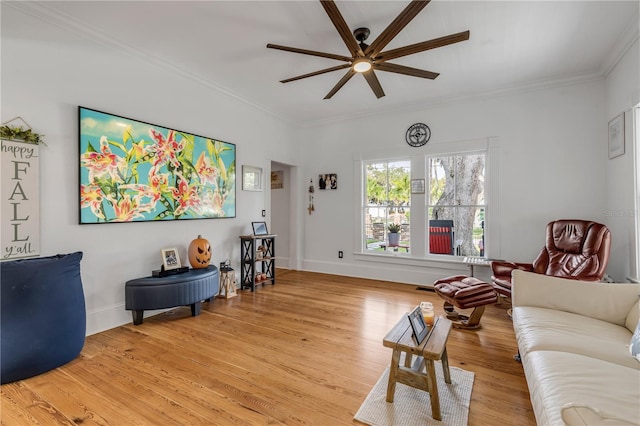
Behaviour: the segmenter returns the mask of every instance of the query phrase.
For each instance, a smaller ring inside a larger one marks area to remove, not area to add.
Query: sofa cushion
[[[608,426],[634,426],[634,424],[618,419],[612,414],[608,413],[598,412],[590,407],[583,406],[578,404],[571,403],[569,404],[565,404],[562,408],[562,419],[567,426],[587,426],[591,425]]]
[[[640,284],[630,283],[615,283],[617,284],[579,281],[541,275],[514,269],[513,276],[512,303],[514,307],[523,306],[536,306],[574,313],[602,320],[624,326],[632,307],[637,303],[640,292]]]
[[[636,360],[640,361],[640,320],[637,325],[629,346],[629,350],[631,354]]]
[[[513,308],[514,328],[516,332],[520,353],[523,357],[530,352],[544,350],[553,350],[573,353],[588,356],[640,370],[640,364],[630,356],[627,348],[632,335],[627,328],[604,321],[567,312],[544,308],[524,306]]]
[[[0,379],[3,384],[19,380],[40,374],[62,365],[77,357],[84,344],[86,328],[86,311],[80,271],[81,252],[69,254],[4,262],[0,264],[1,277],[0,312]]]
[[[522,359],[537,424],[546,426],[564,425],[562,418],[562,407],[568,404],[577,404],[592,408],[595,412],[610,413],[617,419],[633,424],[640,424],[640,370],[585,356],[566,352],[538,350],[525,355]],[[596,345],[601,343],[594,339]]]

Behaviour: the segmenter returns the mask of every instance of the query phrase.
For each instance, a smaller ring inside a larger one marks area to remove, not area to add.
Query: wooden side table
[[[396,383],[400,383],[429,392],[430,396],[432,415],[435,420],[441,420],[441,416],[434,360],[441,360],[444,376],[446,383],[451,383],[446,344],[453,323],[445,318],[439,317],[429,333],[422,343],[417,345],[412,337],[412,329],[406,314],[383,339],[383,345],[393,349],[387,392],[386,401],[392,403],[394,398]],[[403,351],[405,355],[404,365],[400,365],[400,356]],[[415,360],[412,364],[413,355],[417,355]]]
[[[221,297],[227,299],[237,296],[236,287],[236,279],[235,272],[232,268],[220,269],[220,291],[217,297]],[[222,294],[224,290],[224,296]]]

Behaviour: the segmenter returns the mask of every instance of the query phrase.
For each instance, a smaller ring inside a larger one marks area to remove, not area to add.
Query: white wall
[[[489,214],[499,215],[498,241],[492,245],[501,249],[487,255],[517,261],[532,261],[544,244],[546,222],[561,218],[579,218],[605,222],[607,148],[602,142],[606,139],[605,83],[601,80],[543,90],[457,102],[436,107],[401,111],[395,113],[340,122],[303,130],[308,139],[303,149],[303,174],[307,179],[329,170],[339,174],[340,189],[316,195],[316,212],[305,220],[304,268],[310,270],[426,284],[448,273],[467,272],[465,266],[415,260],[398,263],[385,263],[377,256],[374,262],[361,261],[361,256],[354,255],[354,219],[358,214],[359,201],[352,196],[359,182],[354,182],[352,157],[363,152],[395,150],[398,156],[426,153],[435,145],[467,140],[494,137],[498,145],[498,188],[499,206]],[[414,122],[426,122],[433,132],[430,142],[423,148],[410,148],[404,141],[405,130]],[[337,259],[338,249],[346,251],[344,260]]]
[[[2,34],[2,121],[21,115],[38,133],[44,134],[47,145],[41,148],[40,180],[41,256],[83,250],[82,275],[88,316],[87,329],[90,334],[132,321],[130,312],[124,310],[124,285],[127,280],[148,275],[160,266],[160,248],[177,247],[185,263],[189,242],[199,234],[208,239],[213,247],[212,265],[229,258],[239,272],[239,235],[251,231],[250,221],[261,220],[261,210],[266,208],[267,192],[242,192],[240,172],[236,180],[237,217],[232,219],[90,225],[79,225],[78,164],[78,105],[230,142],[237,145],[237,170],[245,163],[269,169],[271,158],[295,165],[297,150],[292,143],[290,126],[240,101],[160,66],[78,36],[30,17],[20,16],[25,21],[20,34]],[[2,20],[18,18],[19,11],[4,7]],[[286,153],[285,159],[271,153]],[[46,38],[39,39],[37,34],[46,34]]]
[[[634,199],[639,183],[633,181],[634,169],[634,157],[638,148],[634,144],[632,128],[633,122],[632,108],[640,103],[640,44],[637,38],[635,42],[609,74],[606,80],[606,115],[602,122],[605,127],[609,121],[621,113],[625,113],[625,154],[607,161],[606,166],[607,175],[605,224],[611,229],[614,236],[612,240],[612,255],[610,261],[610,275],[617,281],[621,281],[628,276],[637,276],[638,266],[634,258],[635,254],[636,240],[634,230],[634,222],[638,213]],[[606,137],[601,141],[605,146],[608,142]]]

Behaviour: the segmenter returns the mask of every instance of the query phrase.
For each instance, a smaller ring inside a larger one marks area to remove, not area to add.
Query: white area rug
[[[440,362],[436,362],[436,374],[437,378],[442,421],[433,420],[429,393],[397,382],[393,403],[386,403],[386,394],[388,382],[389,367],[388,366],[373,388],[356,414],[354,418],[363,423],[376,426],[415,425],[462,426],[467,425],[470,402],[474,378],[474,373],[455,367],[450,367],[451,378],[452,384],[445,383]]]

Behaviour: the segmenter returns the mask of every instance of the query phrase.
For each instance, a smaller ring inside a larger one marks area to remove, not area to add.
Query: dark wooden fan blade
[[[396,18],[371,44],[364,52],[365,56],[375,58],[399,32],[431,1],[429,0],[413,0]]]
[[[429,50],[464,41],[469,39],[470,32],[468,31],[458,33],[430,40],[383,52],[382,52],[374,59],[378,62],[381,62]]]
[[[352,33],[336,5],[333,0],[321,0],[321,3],[330,19],[334,25],[350,52],[354,58],[364,56],[362,50],[358,44]]]
[[[325,99],[330,99],[337,91],[341,89],[356,72],[351,69],[349,69],[349,70],[342,78],[332,89],[324,98]]]
[[[382,71],[390,72],[417,77],[425,78],[430,79],[434,79],[438,77],[440,73],[436,73],[428,71],[405,66],[384,62],[382,63],[375,63],[373,66],[374,69]]]
[[[377,77],[375,74],[373,69],[362,73],[372,90],[378,99],[386,95],[385,94]]]
[[[303,54],[321,57],[338,60],[349,62],[353,61],[353,58],[345,56],[322,52],[303,49],[285,46],[268,43],[266,47],[268,48],[286,51],[290,52]]]
[[[352,65],[348,64],[343,64],[345,65],[341,65],[321,70],[306,74],[298,76],[283,80],[279,81],[282,83],[286,83],[306,78],[326,73],[343,69],[348,68]]]

